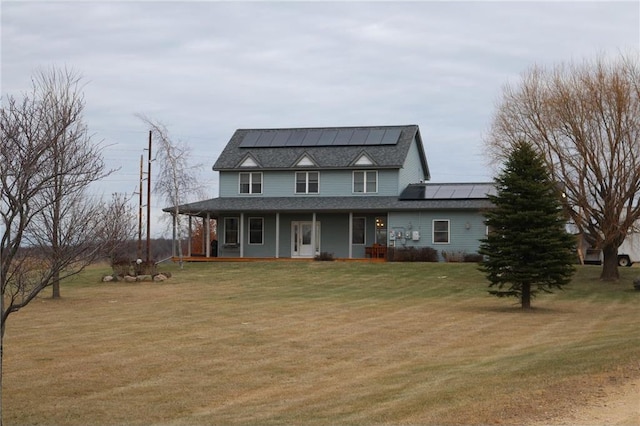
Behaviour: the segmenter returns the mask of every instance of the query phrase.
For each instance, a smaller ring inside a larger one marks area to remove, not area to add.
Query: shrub
[[[135,275],[155,275],[157,272],[157,266],[155,261],[151,260],[145,261],[138,259],[135,263]]]
[[[463,262],[466,253],[463,251],[458,251],[452,252],[442,251],[442,255],[445,261],[448,262]]]
[[[395,262],[438,262],[438,255],[435,249],[428,247],[423,247],[419,248],[413,247],[403,247],[399,248],[393,247],[389,247],[388,250],[387,260]]]
[[[314,260],[319,261],[332,261],[334,260],[334,256],[333,253],[325,252],[321,252],[320,254],[315,256]]]
[[[483,256],[481,254],[477,253],[473,253],[469,254],[466,254],[465,253],[463,262],[477,263],[481,262],[483,260]]]
[[[111,265],[113,272],[114,277],[132,275],[132,263],[129,259],[123,258],[117,258],[112,260]]]

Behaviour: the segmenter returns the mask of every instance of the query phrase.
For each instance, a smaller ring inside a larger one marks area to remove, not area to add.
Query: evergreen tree
[[[540,291],[551,293],[554,288],[560,289],[569,283],[574,270],[573,263],[574,238],[565,229],[566,219],[562,209],[558,187],[550,178],[542,158],[537,154],[532,145],[526,142],[518,142],[508,157],[503,171],[495,180],[498,195],[488,197],[496,207],[484,213],[489,230],[487,238],[482,240],[479,252],[485,257],[480,267],[490,281],[488,293],[501,297],[515,297],[520,298],[522,309],[531,308],[531,299]]]

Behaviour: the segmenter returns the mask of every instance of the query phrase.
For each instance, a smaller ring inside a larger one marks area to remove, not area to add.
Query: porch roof
[[[208,213],[214,217],[224,213],[240,212],[261,213],[326,212],[379,212],[402,211],[431,210],[477,210],[491,208],[492,205],[488,199],[441,199],[401,200],[394,196],[308,197],[303,196],[299,197],[221,197],[185,204],[179,206],[179,213],[184,214],[204,217]],[[169,207],[162,210],[171,214],[175,211],[175,207]]]

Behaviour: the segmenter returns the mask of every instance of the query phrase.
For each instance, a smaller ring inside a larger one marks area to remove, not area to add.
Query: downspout
[[[316,214],[317,213],[313,212],[312,217],[312,232],[311,237],[312,253],[312,257],[316,257]]]
[[[187,256],[190,257],[192,256],[192,215],[188,215],[188,245]]]
[[[353,212],[349,213],[348,235],[348,257],[349,259],[353,258],[353,248],[352,244],[353,238]]]
[[[244,213],[240,213],[240,221],[239,228],[240,236],[239,240],[240,246],[240,258],[244,258]]]
[[[208,213],[207,212],[205,220],[207,221],[204,224],[205,234],[203,237],[203,244],[205,244],[205,253],[207,258],[211,257],[211,244],[210,237],[211,233],[210,226],[210,214]]]
[[[276,244],[275,251],[275,258],[279,258],[279,254],[280,236],[280,216],[279,211],[277,214],[276,212],[275,237],[275,246]]]

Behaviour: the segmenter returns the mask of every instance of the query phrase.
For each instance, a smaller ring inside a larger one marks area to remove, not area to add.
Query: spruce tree
[[[479,251],[484,257],[480,267],[490,282],[489,293],[499,297],[519,297],[523,309],[531,308],[531,299],[541,291],[551,293],[553,289],[559,289],[569,283],[574,270],[574,237],[567,233],[565,227],[566,219],[563,213],[558,185],[551,180],[541,157],[537,154],[532,145],[526,142],[518,142],[508,157],[503,170],[495,179],[497,194],[488,196],[496,208],[488,210],[485,215],[489,231],[487,238],[483,239]]]

